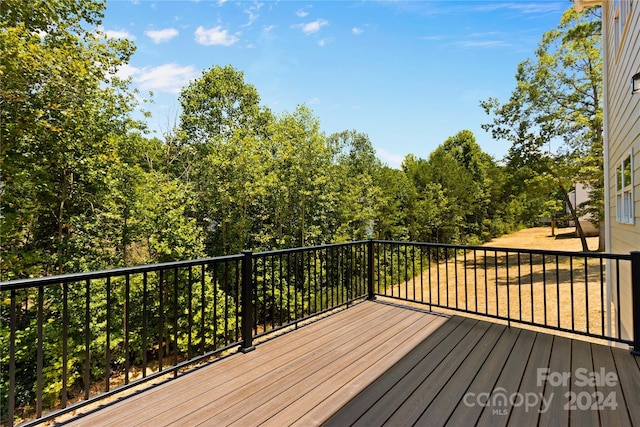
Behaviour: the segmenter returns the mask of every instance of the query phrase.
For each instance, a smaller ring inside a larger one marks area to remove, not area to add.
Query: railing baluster
[[[555,255],[556,275],[556,282],[557,316],[557,327],[561,327],[560,303],[560,279],[559,258],[557,254]]]
[[[531,322],[535,324],[534,307],[534,285],[533,262],[533,254],[529,252],[529,263],[530,285],[530,293],[531,315]],[[573,299],[573,294],[572,296],[572,301]]]
[[[105,331],[106,335],[105,352],[105,390],[108,392],[110,389],[111,363],[110,339],[111,319],[111,276],[106,277],[106,324]]]
[[[632,354],[638,356],[640,355],[640,251],[633,251],[631,254],[631,287],[632,309],[633,335],[633,345]]]
[[[543,286],[543,303],[544,321],[544,325],[547,326],[547,304],[546,283],[546,258],[544,254],[540,257],[542,258],[543,280],[542,284]]]
[[[621,313],[620,306],[621,302],[620,295],[620,265],[619,260],[616,260],[616,300],[617,300],[616,304],[617,324],[617,338],[622,338],[621,319]]]
[[[279,319],[278,326],[283,325],[283,281],[282,283],[283,275],[283,256],[281,253],[278,259],[278,267],[279,273],[278,282],[279,296],[279,300],[278,321]]]
[[[229,336],[229,292],[230,288],[229,269],[228,263],[224,263],[223,267],[224,299],[224,335],[225,339],[224,341],[225,345],[228,344]]]
[[[496,316],[499,316],[499,290],[498,286],[499,284],[498,280],[499,274],[498,253],[497,249],[494,252],[495,278],[495,284],[496,306]]]
[[[588,269],[588,259],[585,255],[584,259],[585,287],[585,298],[586,328],[586,332],[589,333],[590,331],[590,324],[589,320],[590,315],[589,306],[589,292]]]
[[[601,312],[601,335],[605,337],[605,302],[604,289],[605,285],[604,270],[604,265],[603,258],[599,257],[600,271],[600,290]]]
[[[84,391],[84,399],[88,400],[90,396],[91,377],[90,370],[90,353],[91,335],[90,322],[91,318],[90,311],[90,279],[86,279],[85,284],[85,323],[84,327],[85,329],[85,360],[84,383],[85,390]]]
[[[432,308],[432,283],[431,262],[431,247],[428,246],[427,249],[428,274],[429,292],[429,309],[431,312]]]
[[[129,356],[129,328],[130,294],[130,275],[126,273],[125,280],[125,291],[124,314],[124,346],[125,368],[125,384],[129,384],[130,357]]]
[[[193,277],[193,267],[189,265],[188,274],[188,287],[187,285],[188,301],[187,311],[188,319],[188,326],[187,349],[187,358],[189,361],[192,357],[192,341],[193,319],[192,307]]]
[[[142,329],[142,377],[146,379],[147,371],[147,355],[148,351],[147,334],[148,319],[147,315],[148,307],[148,303],[147,299],[148,295],[148,273],[145,271],[143,274],[143,291],[142,298],[143,296]]]
[[[212,277],[213,299],[213,307],[209,308],[213,310],[213,329],[212,333],[213,337],[213,348],[218,348],[218,326],[219,320],[218,313],[218,309],[219,300],[218,296],[220,289],[220,282],[218,276],[218,263],[212,263]],[[208,327],[211,328],[211,326]]]
[[[570,257],[570,283],[571,305],[571,326],[572,330],[575,330],[575,326],[574,299],[574,285],[573,264],[573,257]]]
[[[265,256],[262,259],[263,274],[262,287],[263,300],[262,309],[262,323],[263,331],[266,331],[267,327],[267,310],[268,306],[267,301],[267,288],[268,284],[267,275],[267,264],[269,258]]]
[[[521,260],[521,253],[519,252],[517,253],[518,267],[518,295],[519,321],[522,321],[522,287]]]
[[[455,306],[457,310],[459,307],[458,283],[458,270],[457,249],[454,249],[454,266],[453,264],[454,272],[454,282],[455,302]]]
[[[174,276],[173,285],[173,333],[174,331],[173,338],[174,342],[173,349],[173,362],[174,368],[178,363],[178,303],[179,271],[177,267],[173,271]],[[178,371],[177,369],[173,369],[174,378],[177,378]],[[168,344],[168,350],[171,348]]]
[[[163,367],[163,355],[164,339],[163,335],[164,331],[164,311],[163,302],[164,272],[163,268],[159,270],[158,291],[159,305],[158,314],[159,318],[158,335],[158,371],[162,373]]]
[[[440,292],[440,266],[439,249],[440,248],[436,247],[436,258],[435,256],[436,263],[437,283],[437,299],[438,305],[439,307],[441,303]]]
[[[304,282],[302,282],[302,287],[300,284],[300,272],[301,264],[299,264],[298,257],[299,252],[295,252],[294,255],[293,267],[294,273],[294,284],[293,288],[294,292],[294,314],[293,316],[294,320],[304,316],[304,310],[301,310],[301,314],[298,314],[298,297],[297,299],[298,291],[298,287],[300,287],[301,299],[302,304],[304,304],[305,295]],[[301,257],[304,254],[300,252]],[[289,321],[292,319],[289,317]]]
[[[205,284],[206,280],[206,273],[205,264],[202,264],[201,269],[201,280],[200,278],[201,286],[200,290],[201,292],[201,306],[200,339],[200,355],[205,354],[205,341],[206,337],[205,332],[205,320],[207,303],[206,302],[206,288]],[[216,336],[216,325],[215,320],[213,325],[214,331],[213,335]],[[214,283],[214,295],[216,294],[215,287]]]
[[[233,294],[234,294],[235,314],[235,342],[238,342],[240,339],[240,331],[241,323],[239,315],[241,310],[237,309],[240,307],[240,296],[242,292],[241,283],[241,267],[240,260],[235,260],[235,269],[236,275]],[[252,284],[250,276],[248,279]]]
[[[508,325],[510,328],[511,322],[511,313],[510,308],[511,304],[510,295],[510,287],[509,264],[509,251],[506,251],[505,254],[506,281],[506,293],[507,315]]]
[[[37,318],[37,371],[36,376],[37,376],[36,399],[36,415],[39,419],[42,415],[43,405],[43,336],[43,330],[44,292],[44,286],[38,287]]]
[[[446,306],[449,307],[451,306],[449,296],[449,278],[448,251],[447,247],[446,246],[444,251],[445,265],[445,282],[446,302]]]
[[[404,248],[404,258],[405,282],[405,299],[409,299],[408,288],[408,261],[407,246],[405,243]]]
[[[467,252],[463,250],[463,265],[464,279],[464,283],[465,307],[465,311],[469,310],[468,309],[468,290],[467,269]]]
[[[62,335],[62,379],[61,402],[61,407],[66,409],[68,396],[67,391],[67,375],[68,353],[68,326],[69,322],[68,301],[68,294],[69,290],[67,281],[62,284],[63,290],[63,295],[62,322],[63,326]]]
[[[367,283],[368,299],[372,301],[375,297],[374,290],[374,264],[375,260],[374,243],[372,239],[369,239],[367,245]],[[380,264],[378,257],[377,264],[378,271],[377,274],[378,282],[379,284],[380,270],[379,272]],[[378,290],[379,293],[379,287]]]
[[[17,306],[16,302],[17,298],[15,289],[10,290],[10,327],[9,350],[9,379],[8,424],[9,427],[13,427],[14,423],[15,411],[16,379],[16,336],[17,326],[16,324],[17,320],[16,318]]]

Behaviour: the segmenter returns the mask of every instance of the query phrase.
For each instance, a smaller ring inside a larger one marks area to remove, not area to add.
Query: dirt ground
[[[393,296],[412,298],[434,306],[433,311],[446,311],[446,307],[494,316],[512,319],[519,326],[544,325],[593,334],[608,334],[610,326],[615,331],[615,324],[609,324],[606,306],[607,297],[605,262],[597,258],[531,254],[521,254],[492,248],[539,249],[559,251],[582,252],[582,247],[579,239],[565,236],[572,230],[564,229],[556,230],[557,238],[551,237],[551,228],[544,227],[524,230],[493,240],[485,245],[487,250],[459,252],[445,260],[429,263],[421,274],[386,290]],[[590,237],[588,241],[589,249],[597,249],[598,237]],[[615,321],[615,313],[610,317]]]
[[[550,227],[535,227],[537,228],[526,229],[494,239],[483,246],[496,247],[534,249],[554,250],[563,251],[582,251],[582,247],[580,239],[569,235],[574,232],[574,228],[556,228],[555,233],[556,237],[552,237],[552,231]],[[587,237],[587,243],[590,250],[596,250],[598,246],[598,237]]]

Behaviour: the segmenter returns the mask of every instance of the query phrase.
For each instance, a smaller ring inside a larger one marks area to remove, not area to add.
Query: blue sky
[[[255,86],[261,97],[261,103],[276,113],[293,112],[298,104],[305,104],[313,110],[326,134],[353,129],[368,135],[380,159],[390,166],[398,167],[405,155],[411,153],[424,158],[449,137],[464,129],[471,130],[484,151],[500,160],[508,150],[508,143],[495,141],[480,127],[490,119],[479,107],[479,102],[490,97],[506,100],[515,86],[514,77],[518,63],[532,56],[543,33],[557,26],[563,12],[573,4],[569,1],[268,1],[108,0],[102,29],[111,37],[126,37],[134,40],[137,50],[129,64],[121,70],[143,94],[153,90],[155,103],[149,108],[153,115],[148,123],[159,135],[176,123],[180,114],[178,96],[181,87],[215,65],[231,65],[244,73],[245,81]]]

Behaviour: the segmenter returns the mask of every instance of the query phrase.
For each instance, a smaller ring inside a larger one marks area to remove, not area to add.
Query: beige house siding
[[[605,184],[607,188],[608,208],[606,220],[607,251],[614,253],[627,253],[640,250],[640,94],[631,95],[631,76],[640,71],[640,0],[602,1],[603,33],[605,101],[605,154],[608,158]],[[630,153],[633,153],[634,224],[625,223],[617,221],[617,206],[616,169]],[[630,269],[628,263],[622,263],[620,274],[620,300],[624,303],[619,307],[623,334],[629,339],[633,331],[631,311],[631,290]],[[609,284],[616,284],[618,279],[612,273],[609,278]],[[618,7],[620,12],[629,11],[625,16],[616,15]],[[624,27],[620,26],[617,19],[624,19],[625,23]]]

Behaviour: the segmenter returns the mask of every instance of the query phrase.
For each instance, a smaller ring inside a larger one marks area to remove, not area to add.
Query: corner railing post
[[[630,352],[634,355],[640,355],[640,251],[633,251],[631,254],[631,283],[632,293],[633,315],[633,350]]]
[[[252,260],[253,256],[251,251],[243,251],[242,253],[244,256],[242,263],[242,281],[241,285],[242,293],[242,335],[243,341],[241,347],[241,351],[244,353],[250,352],[256,348],[252,343],[253,317],[253,299]]]
[[[368,258],[367,273],[368,295],[369,300],[375,300],[374,285],[374,244],[373,239],[369,239],[367,245],[368,250],[367,252]]]

